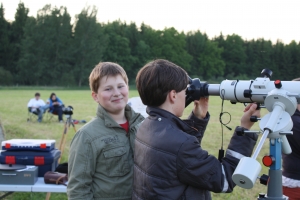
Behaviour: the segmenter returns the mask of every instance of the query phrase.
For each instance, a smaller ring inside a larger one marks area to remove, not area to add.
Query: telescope
[[[62,113],[68,116],[73,114],[73,107],[71,106],[67,106],[69,107],[63,107],[62,111],[64,112]]]
[[[190,79],[189,84],[186,90],[186,108],[193,100],[198,100],[202,97],[215,96],[219,96],[223,100],[228,100],[232,103],[258,103],[264,106],[269,112],[259,122],[260,131],[242,131],[242,135],[248,132],[263,132],[262,136],[254,152],[251,157],[243,157],[240,161],[232,176],[232,179],[236,185],[246,189],[250,189],[254,186],[256,179],[260,179],[261,183],[268,184],[268,190],[267,195],[263,194],[259,194],[258,200],[269,199],[276,200],[280,199],[284,200],[288,198],[282,194],[282,182],[281,159],[281,153],[288,154],[292,152],[286,136],[292,134],[293,123],[290,116],[295,113],[297,106],[300,102],[300,81],[283,81],[279,80],[271,81],[272,70],[264,69],[261,73],[261,77],[258,77],[254,80],[225,80],[218,84],[209,84],[206,82],[201,82],[199,78]],[[264,175],[260,178],[258,176],[261,170],[260,164],[256,159],[267,137],[269,138],[270,150],[270,155],[264,157],[263,162],[265,166],[270,167],[268,181],[262,181],[266,175]]]
[[[247,80],[249,81],[241,80],[225,80],[220,83],[222,84],[209,84],[206,82],[201,82],[199,78],[192,79],[190,78],[189,84],[186,90],[186,108],[193,100],[198,100],[202,97],[213,96],[220,96],[224,100],[228,100],[232,103],[251,103],[255,102],[264,104],[269,92],[275,89],[279,89],[286,90],[286,94],[290,97],[295,97],[300,104],[300,81],[281,81],[279,80],[271,81],[270,78],[272,74],[272,71],[268,69],[264,69],[261,73],[262,77],[258,77],[254,80]]]

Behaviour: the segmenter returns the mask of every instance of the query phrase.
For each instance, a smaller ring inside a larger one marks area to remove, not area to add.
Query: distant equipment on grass
[[[140,97],[133,97],[128,100],[128,105],[130,105],[133,109],[134,111],[139,113],[145,117],[145,118],[149,115],[146,112],[146,108],[147,106],[143,104]]]

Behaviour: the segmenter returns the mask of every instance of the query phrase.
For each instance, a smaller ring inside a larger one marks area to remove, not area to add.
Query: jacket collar
[[[179,129],[189,134],[190,134],[194,135],[196,130],[197,133],[197,130],[189,125],[184,121],[179,118],[173,114],[163,109],[161,109],[157,107],[152,107],[148,106],[146,110],[149,115],[149,118],[154,119],[154,120],[159,118],[161,117],[166,118],[176,125]]]
[[[135,125],[143,121],[144,119],[144,118],[140,113],[136,113],[129,105],[126,105],[125,110],[125,115],[127,120],[128,120],[130,127]],[[101,118],[104,122],[106,126],[111,127],[120,127],[119,125],[107,112],[100,104],[98,104],[97,113],[97,117]]]

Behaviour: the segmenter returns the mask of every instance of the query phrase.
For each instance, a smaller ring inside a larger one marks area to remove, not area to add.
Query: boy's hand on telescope
[[[204,119],[205,118],[208,111],[209,99],[208,97],[202,97],[198,100],[195,100],[194,103],[194,109],[193,111],[194,115],[200,119]]]
[[[241,126],[249,130],[249,129],[253,126],[254,122],[251,122],[250,119],[251,116],[257,116],[259,119],[260,115],[260,110],[261,109],[257,110],[256,111],[257,105],[258,104],[252,103],[246,106],[244,110],[244,114],[241,119]]]

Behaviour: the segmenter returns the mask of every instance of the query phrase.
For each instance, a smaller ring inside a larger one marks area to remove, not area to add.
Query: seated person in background
[[[40,100],[40,93],[36,92],[38,93],[35,93],[35,98],[30,99],[30,100],[27,105],[29,112],[30,112],[34,113],[38,115],[38,122],[41,122],[43,117],[43,113],[49,108],[49,105],[45,103],[41,98]]]
[[[57,97],[55,93],[51,93],[49,100],[48,98],[50,109],[50,111],[48,112],[55,113],[59,116],[58,117],[59,122],[63,122],[63,116],[62,118],[63,112],[62,110],[63,106],[63,102]]]

